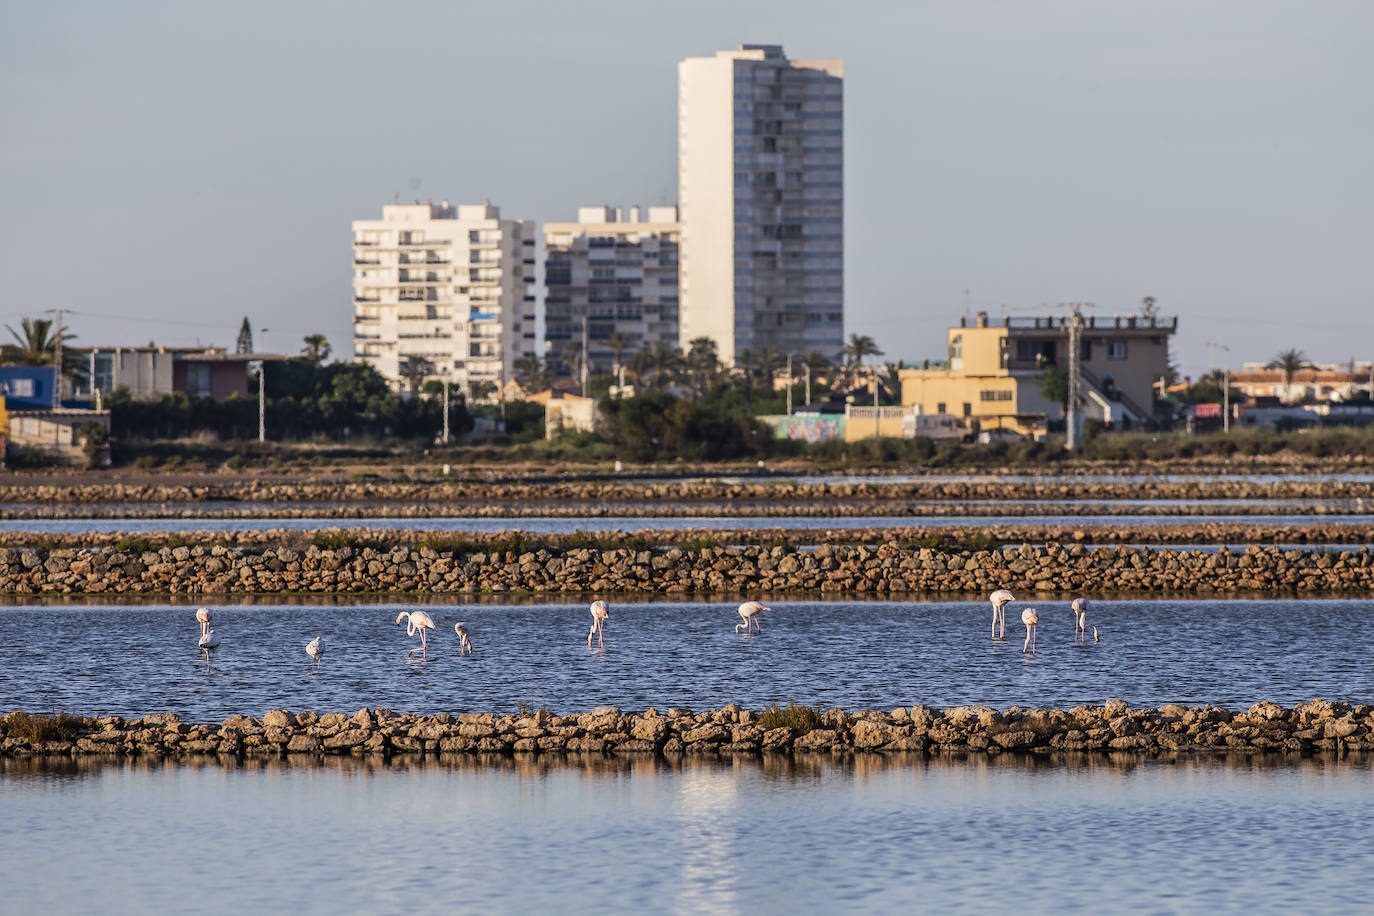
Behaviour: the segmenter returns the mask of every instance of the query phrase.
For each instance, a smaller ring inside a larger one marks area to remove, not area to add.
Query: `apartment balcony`
[[[355,295],[353,298],[354,304],[379,304],[381,301],[380,297],[375,297],[359,296]]]
[[[355,257],[353,262],[355,265],[372,266],[378,266],[383,262],[378,258],[367,259]]]

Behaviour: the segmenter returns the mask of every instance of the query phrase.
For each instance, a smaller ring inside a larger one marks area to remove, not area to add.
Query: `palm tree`
[[[1284,400],[1291,400],[1291,389],[1293,376],[1298,372],[1307,369],[1312,368],[1312,364],[1307,360],[1303,351],[1296,349],[1290,349],[1281,352],[1272,360],[1266,364],[1266,368],[1280,370],[1283,375],[1283,391],[1285,396]]]
[[[672,383],[676,378],[682,361],[682,357],[678,350],[669,342],[662,340],[656,340],[646,349],[648,367],[652,369],[654,374],[654,387],[661,389]]]
[[[621,365],[623,353],[633,341],[629,335],[617,330],[610,335],[606,340],[606,344],[613,352],[615,364],[613,371],[617,371]]]
[[[866,335],[851,334],[849,341],[840,352],[840,357],[844,364],[849,375],[851,388],[856,383],[866,357],[878,357],[883,355],[883,351],[878,348],[873,338]]]
[[[900,362],[888,362],[883,365],[883,369],[879,376],[879,386],[883,394],[883,398],[889,405],[897,405],[901,403],[901,396],[902,390],[900,375]]]
[[[0,361],[7,365],[36,366],[51,366],[56,362],[59,337],[62,345],[62,374],[70,379],[78,380],[85,377],[87,368],[83,355],[66,345],[76,336],[64,328],[60,335],[54,332],[54,322],[50,319],[24,317],[21,322],[21,330],[17,331],[11,326],[5,325],[16,342],[0,346]]]
[[[324,334],[311,334],[303,338],[304,347],[301,354],[313,365],[319,366],[326,361],[333,350]]]
[[[475,380],[470,383],[471,395],[474,403],[482,402],[493,396],[497,390],[497,383],[488,379]]]
[[[514,367],[516,381],[529,392],[535,392],[542,391],[550,387],[550,372],[547,362],[542,358],[532,353],[523,356],[515,362]]]
[[[711,389],[719,376],[721,368],[718,352],[718,345],[714,339],[703,336],[690,341],[684,360],[687,377],[693,392],[697,397],[704,397]]]
[[[560,352],[561,361],[568,369],[574,379],[580,379],[580,365],[583,354],[581,341],[569,338],[562,346]]]
[[[422,356],[413,355],[405,358],[401,368],[401,374],[408,384],[411,398],[418,397],[421,385],[427,376],[433,374],[434,368],[430,360]]]

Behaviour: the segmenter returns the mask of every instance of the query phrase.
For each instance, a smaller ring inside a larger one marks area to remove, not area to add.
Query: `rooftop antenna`
[[[965,308],[964,313],[964,317],[967,321],[971,314],[971,303],[970,290],[966,287],[963,291]]]

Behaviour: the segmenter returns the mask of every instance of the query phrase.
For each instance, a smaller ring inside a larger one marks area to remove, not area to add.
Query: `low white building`
[[[412,361],[425,361],[425,378],[448,379],[471,394],[481,386],[490,400],[514,374],[514,362],[535,350],[535,304],[528,290],[535,278],[535,224],[529,220],[501,219],[499,208],[489,203],[453,207],[447,201],[437,204],[385,205],[381,219],[353,222],[354,356],[399,385]]]

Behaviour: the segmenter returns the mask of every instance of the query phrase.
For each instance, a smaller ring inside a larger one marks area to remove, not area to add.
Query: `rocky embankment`
[[[89,506],[101,503],[306,502],[434,502],[455,503],[500,501],[516,503],[586,501],[596,503],[682,502],[873,502],[911,500],[1011,500],[1147,499],[1156,500],[1239,499],[1374,499],[1374,483],[1319,477],[1268,480],[1240,479],[1170,480],[1147,477],[1127,480],[1064,479],[1006,480],[971,478],[966,480],[836,481],[802,483],[784,479],[745,481],[706,478],[669,481],[601,480],[456,480],[438,476],[416,479],[374,479],[370,474],[359,479],[311,481],[234,478],[214,483],[152,483],[32,484],[19,482],[0,488],[0,503],[75,503]]]
[[[539,548],[520,552],[440,550],[427,546],[299,548],[267,544],[237,548],[188,544],[139,551],[102,548],[0,547],[0,591],[23,594],[196,594],[532,592],[652,594],[817,592],[835,594],[924,595],[943,593],[986,594],[1000,587],[1029,592],[1095,594],[1123,591],[1209,593],[1241,592],[1346,593],[1374,588],[1374,554],[1366,547],[1292,550],[1272,546],[1220,551],[1052,543],[1011,549],[945,550],[886,542],[879,545],[821,545],[814,550],[791,547],[748,546],[652,549]]]
[[[1107,515],[1197,515],[1198,501],[1207,500],[1205,512],[1217,515],[1287,514],[1310,515],[1374,513],[1374,484],[1341,479],[1213,480],[958,480],[800,483],[786,480],[736,481],[714,479],[647,482],[625,481],[474,481],[437,479],[286,481],[255,478],[209,483],[14,484],[0,488],[0,518],[245,518],[478,517],[823,517]],[[1100,504],[1101,500],[1148,500],[1153,503]]]
[[[1068,709],[960,707],[938,710],[922,705],[879,711],[815,710],[803,707],[752,712],[732,705],[700,714],[676,709],[627,714],[614,707],[601,707],[580,715],[556,715],[542,710],[516,715],[477,714],[423,716],[363,708],[352,715],[272,710],[260,717],[236,714],[220,724],[187,724],[171,713],[138,718],[65,716],[43,719],[16,712],[0,720],[0,756],[81,755],[168,757],[214,754],[236,757],[282,757],[290,755],[635,754],[659,756],[823,752],[834,754],[913,752],[935,755],[1077,752],[1126,752],[1149,755],[1179,752],[1338,752],[1374,750],[1374,707],[1318,700],[1289,709],[1266,701],[1239,713],[1213,706],[1133,709],[1120,700]]]

